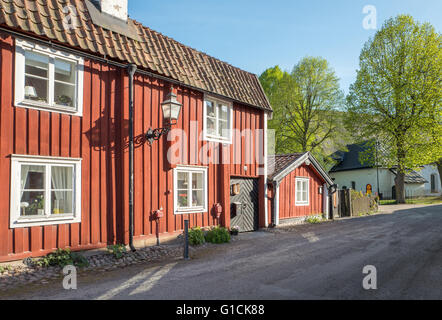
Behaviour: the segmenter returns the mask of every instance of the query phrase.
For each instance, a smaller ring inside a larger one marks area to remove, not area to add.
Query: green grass
[[[396,204],[396,200],[380,200],[380,205],[392,205]]]
[[[409,204],[438,204],[442,203],[442,197],[421,197],[423,198],[407,199],[406,198],[406,203]],[[380,205],[394,205],[396,204],[396,200],[380,200]]]

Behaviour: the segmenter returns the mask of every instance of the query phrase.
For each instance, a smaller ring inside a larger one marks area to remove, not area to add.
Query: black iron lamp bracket
[[[145,135],[146,139],[149,143],[151,145],[155,140],[159,140],[163,135],[167,135],[170,130],[171,130],[171,126],[169,125],[168,127],[162,128],[151,129],[151,128],[147,131]]]

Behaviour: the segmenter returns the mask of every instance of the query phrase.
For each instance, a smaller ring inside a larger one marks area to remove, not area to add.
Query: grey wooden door
[[[231,201],[231,227],[236,226],[240,227],[240,232],[248,232],[257,230],[259,227],[259,186],[258,179],[246,178],[231,178],[230,182],[231,190],[233,185],[239,184],[239,194],[235,195],[231,192],[230,203]]]

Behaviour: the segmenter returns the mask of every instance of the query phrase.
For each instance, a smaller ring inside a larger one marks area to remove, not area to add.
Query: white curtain
[[[72,213],[72,191],[60,191],[60,189],[72,189],[72,167],[52,167],[51,179],[52,183],[52,188],[55,194],[55,202],[53,206],[52,210],[57,209],[62,209],[64,213]]]
[[[23,196],[23,191],[26,185],[27,180],[30,167],[29,165],[22,165],[21,168],[21,176],[20,174],[21,182],[21,193],[20,200]]]

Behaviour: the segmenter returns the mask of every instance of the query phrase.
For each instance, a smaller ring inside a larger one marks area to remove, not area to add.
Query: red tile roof
[[[68,46],[80,48],[89,52],[109,58],[135,64],[139,67],[158,74],[178,81],[186,85],[223,96],[257,107],[272,110],[256,75],[245,71],[184,45],[133,20],[128,20],[133,23],[141,42],[93,24],[85,0],[0,0],[0,26],[16,29],[55,41]],[[63,28],[63,20],[71,11],[62,12],[66,6],[74,6],[78,14],[78,27],[71,29]]]
[[[292,163],[299,158],[305,154],[306,153],[294,153],[290,154],[285,154],[269,155],[268,158],[268,170],[269,174],[268,175],[270,179],[271,179],[286,168]]]

